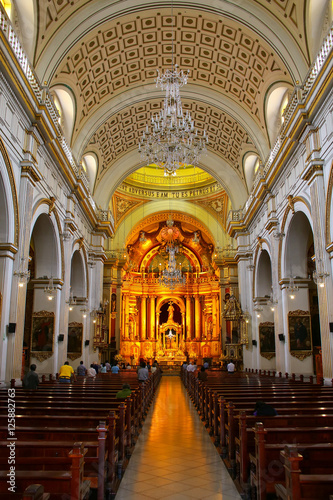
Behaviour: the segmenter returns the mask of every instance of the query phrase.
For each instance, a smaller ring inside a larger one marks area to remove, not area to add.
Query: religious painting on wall
[[[311,320],[311,317],[309,311],[296,310],[288,312],[288,324],[290,347],[290,354],[302,360],[312,354]]]
[[[71,322],[68,326],[68,336],[67,353],[67,357],[72,360],[76,359],[82,355],[82,345],[83,327],[82,323],[75,322]]]
[[[31,356],[36,357],[40,362],[52,356],[53,350],[54,326],[54,312],[45,311],[34,312],[32,316],[31,341],[31,345],[30,348],[31,352]]]
[[[259,324],[259,336],[260,350],[260,354],[267,359],[272,359],[275,355],[275,331],[273,322],[265,322]]]

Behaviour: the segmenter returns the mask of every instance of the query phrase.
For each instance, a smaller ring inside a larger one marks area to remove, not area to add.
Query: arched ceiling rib
[[[115,1],[105,0],[36,0],[38,7],[38,32],[34,58],[36,71],[42,81],[48,86],[65,85],[72,90],[76,103],[76,116],[71,143],[73,154],[78,162],[86,152],[94,152],[100,161],[93,194],[98,205],[106,207],[120,182],[131,172],[142,166],[137,149],[138,141],[153,112],[160,109],[163,93],[155,87],[156,69],[169,69],[173,61],[185,70],[190,70],[189,84],[181,90],[183,107],[190,111],[198,132],[207,129],[209,140],[207,157],[201,159],[200,167],[211,174],[227,190],[233,209],[244,205],[248,195],[243,169],[243,157],[250,151],[264,161],[270,149],[265,118],[265,97],[272,83],[293,86],[305,76],[309,66],[309,61],[304,14],[308,1],[262,0],[226,0],[201,2],[197,0],[173,0],[172,17],[170,1],[132,0]]]

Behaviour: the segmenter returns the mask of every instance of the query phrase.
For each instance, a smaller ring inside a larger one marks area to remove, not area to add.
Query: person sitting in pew
[[[104,364],[103,362],[100,370],[100,373],[107,373],[107,370],[105,362]]]
[[[124,383],[121,390],[116,393],[116,398],[120,399],[124,399],[128,397],[131,393],[131,388],[129,384],[128,383]]]
[[[91,364],[89,369],[87,371],[87,377],[90,378],[94,378],[96,375],[96,371],[93,364]]]
[[[59,374],[59,382],[64,383],[69,383],[71,382],[71,378],[72,376],[75,382],[76,380],[76,376],[74,371],[72,367],[70,366],[68,361],[65,361],[64,365],[61,366]]]
[[[81,359],[80,364],[77,368],[77,375],[80,376],[85,376],[87,371],[86,367],[84,365],[82,360]]]
[[[199,373],[198,374],[198,380],[199,380],[203,382],[207,381],[207,374],[206,370],[204,366],[202,366]]]
[[[39,378],[37,373],[35,372],[36,368],[36,364],[32,364],[30,367],[30,371],[25,375],[22,382],[24,390],[25,389],[29,389],[36,390],[38,386],[39,382]]]
[[[253,415],[258,416],[274,416],[278,415],[277,411],[271,406],[262,401],[257,401],[255,407]]]

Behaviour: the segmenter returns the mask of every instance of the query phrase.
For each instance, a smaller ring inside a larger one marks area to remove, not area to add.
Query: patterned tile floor
[[[159,388],[149,412],[116,496],[116,500],[142,500],[157,499],[180,500],[196,499],[213,500],[239,500],[240,496],[237,491],[207,432],[183,386],[179,377],[171,377],[163,376]]]

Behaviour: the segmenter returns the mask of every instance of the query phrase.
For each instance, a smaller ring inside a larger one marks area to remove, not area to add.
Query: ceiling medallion
[[[179,89],[187,83],[189,71],[178,70],[178,66],[176,64],[172,70],[167,70],[163,75],[158,70],[158,76],[156,79],[156,86],[160,86],[166,93],[160,113],[151,117],[151,130],[146,125],[146,130],[143,134],[139,142],[139,150],[142,160],[147,164],[155,164],[164,169],[164,176],[170,175],[175,176],[179,167],[183,165],[197,165],[202,154],[207,152],[208,137],[205,129],[202,136],[198,135],[189,111],[183,112]]]

